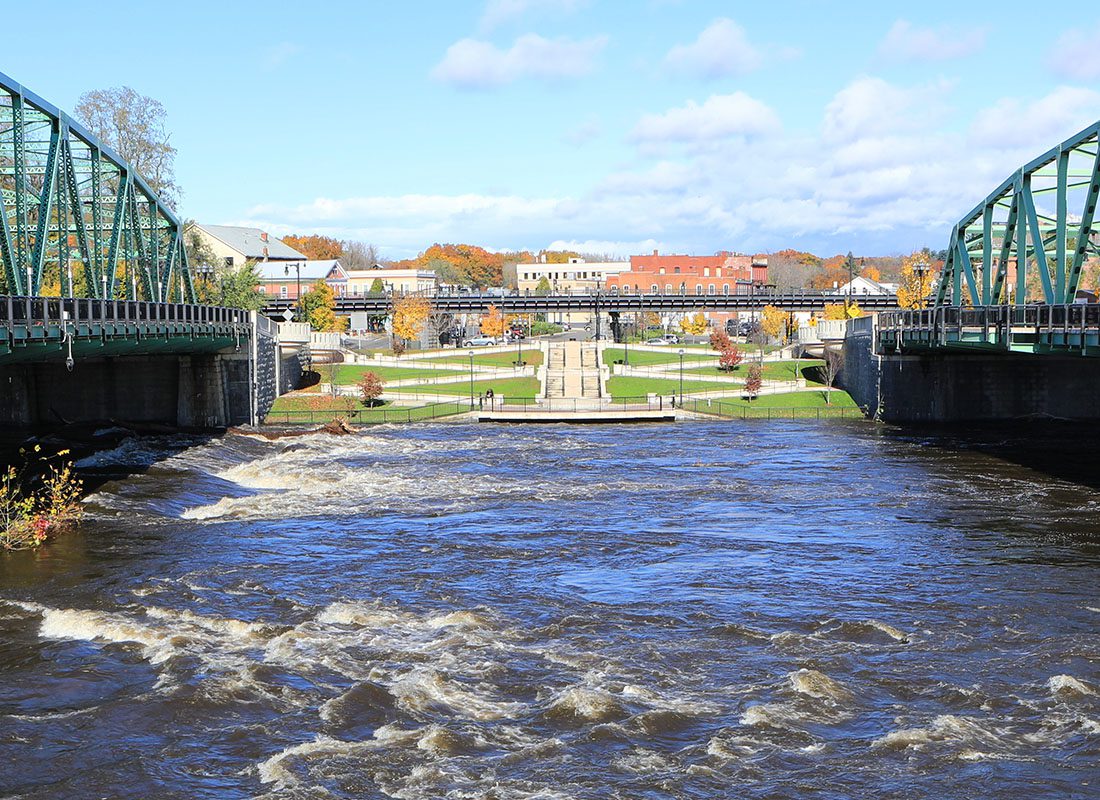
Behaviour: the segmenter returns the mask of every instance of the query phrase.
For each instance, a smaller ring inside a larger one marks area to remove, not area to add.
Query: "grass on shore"
[[[645,366],[679,362],[678,346],[670,346],[666,352],[658,352],[629,349],[629,364],[633,366]],[[624,359],[624,348],[607,348],[603,353],[604,364],[609,365]],[[717,357],[717,354],[697,351],[684,354],[684,362],[699,361]]]
[[[475,398],[491,388],[497,397],[521,399],[530,399],[539,395],[541,387],[539,379],[531,377],[511,378],[475,380],[473,384],[473,393]],[[392,390],[396,393],[437,394],[443,395],[470,396],[471,384],[467,381],[434,385],[434,384],[398,387]]]
[[[762,380],[787,381],[792,381],[799,377],[805,378],[808,385],[821,385],[817,378],[817,369],[825,363],[821,360],[803,359],[799,361],[787,361],[765,362],[762,366]],[[701,374],[744,379],[752,362],[747,360],[743,362],[731,371],[726,371],[714,366],[685,368],[685,374]],[[796,365],[801,375],[796,374]]]

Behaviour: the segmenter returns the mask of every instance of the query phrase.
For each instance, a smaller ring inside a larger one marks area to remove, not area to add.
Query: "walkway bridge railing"
[[[911,350],[939,350],[954,351],[976,350],[1027,353],[1056,353],[1100,356],[1100,304],[1071,304],[1066,305],[992,306],[968,307],[941,306],[925,309],[885,312],[879,315],[877,323],[879,345],[882,352],[895,353]]]

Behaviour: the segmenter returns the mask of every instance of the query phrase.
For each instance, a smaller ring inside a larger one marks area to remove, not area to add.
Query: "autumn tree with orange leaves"
[[[342,243],[335,238],[317,235],[292,235],[282,237],[282,241],[289,246],[305,255],[309,260],[330,260],[339,258],[342,253]]]
[[[480,330],[484,335],[495,338],[502,335],[505,327],[505,320],[500,310],[494,304],[488,307],[487,313],[480,318]]]

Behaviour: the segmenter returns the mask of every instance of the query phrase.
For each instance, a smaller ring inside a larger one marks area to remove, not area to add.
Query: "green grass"
[[[633,366],[646,366],[659,364],[678,363],[679,359],[678,346],[671,346],[667,348],[668,352],[657,352],[629,349],[629,364]],[[618,360],[624,359],[624,348],[609,348],[603,351],[603,360],[606,365],[614,364]],[[709,354],[697,352],[689,352],[684,355],[685,363],[695,361],[705,360],[711,358],[717,358],[716,354]]]
[[[670,379],[660,378],[616,376],[609,379],[608,389],[612,397],[638,397],[650,394],[657,394],[669,396],[678,394],[680,390],[679,377]],[[741,388],[741,384],[729,382],[718,382],[691,380],[685,377],[683,384],[683,392],[735,390]]]
[[[368,371],[375,372],[383,381],[400,380],[437,376],[445,377],[459,373],[442,370],[435,370],[428,368],[363,365],[352,365],[342,364],[337,366],[336,377],[336,383],[342,385],[350,385],[358,382],[362,375]],[[318,367],[322,382],[329,382],[329,368],[323,365]]]
[[[796,377],[796,364],[802,377],[806,379],[808,385],[822,385],[816,380],[817,370],[824,362],[820,360],[804,359],[798,362],[793,360],[789,361],[764,362],[762,372],[763,380],[786,381],[793,381]],[[744,379],[752,362],[747,360],[730,372],[725,371],[713,366],[685,368],[685,374],[701,374],[725,377],[735,377]]]
[[[516,360],[516,349],[513,348],[506,352],[474,354],[474,365],[501,367],[513,367]],[[541,350],[524,347],[521,354],[527,365],[536,366],[541,365],[543,361],[543,354]],[[464,354],[430,358],[425,360],[436,362],[469,365],[469,356]]]
[[[335,397],[327,393],[301,393],[297,392],[279,396],[274,403],[271,411],[282,412],[321,411],[344,411],[349,409],[366,409],[358,398],[345,396]]]
[[[469,402],[459,399],[454,401],[449,401],[410,407],[398,407],[388,403],[370,408],[358,404],[357,408],[348,413],[342,409],[325,411],[321,410],[283,409],[273,408],[265,420],[266,425],[322,424],[338,416],[344,417],[352,424],[364,424],[424,421],[469,412]]]
[[[472,391],[476,397],[491,388],[496,396],[505,398],[530,399],[539,395],[541,387],[538,379],[530,377],[475,380]],[[394,392],[467,396],[471,393],[471,384],[467,381],[434,385],[406,386],[395,388]]]
[[[694,401],[685,400],[685,407],[690,410],[737,418],[770,417],[806,418],[831,415],[858,418],[861,414],[853,399],[846,392],[835,391],[830,394],[830,402],[826,404],[825,391],[804,391],[784,394],[762,395],[751,401],[736,397]]]

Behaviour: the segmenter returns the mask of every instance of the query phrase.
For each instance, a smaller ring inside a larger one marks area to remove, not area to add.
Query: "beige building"
[[[432,293],[437,289],[436,271],[416,268],[390,269],[380,267],[366,270],[347,270],[345,296],[353,297],[369,295],[376,280],[381,282],[384,293],[408,294]]]
[[[520,295],[535,295],[541,287],[550,294],[564,294],[575,295],[594,294],[605,285],[607,278],[631,270],[630,262],[588,262],[580,258],[571,258],[565,263],[520,263],[516,265],[516,284]],[[569,312],[548,315],[550,321],[571,324],[591,324],[591,314],[587,312]]]
[[[195,232],[220,261],[215,266],[239,267],[251,260],[258,263],[270,262],[307,261],[307,257],[261,229],[249,227],[193,224],[187,228],[187,233]]]

